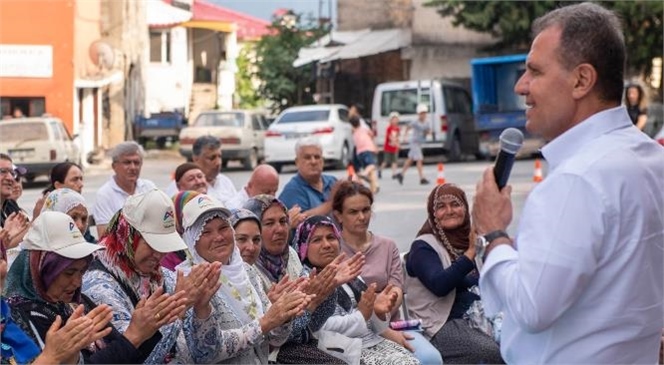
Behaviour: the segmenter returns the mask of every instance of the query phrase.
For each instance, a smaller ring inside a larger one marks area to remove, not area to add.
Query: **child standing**
[[[363,179],[369,182],[372,193],[376,194],[379,190],[376,173],[377,149],[373,139],[374,135],[372,131],[361,123],[360,118],[354,115],[348,119],[353,128],[353,139],[357,154],[357,160],[362,170],[358,175]]]
[[[418,104],[416,111],[418,114],[418,119],[409,124],[404,135],[408,135],[408,131],[412,129],[412,132],[410,140],[410,147],[407,159],[404,164],[402,172],[397,174],[396,177],[400,184],[402,184],[405,173],[412,163],[415,160],[420,180],[420,184],[423,185],[429,184],[429,181],[424,177],[423,170],[423,160],[422,145],[425,141],[427,136],[431,131],[429,123],[427,120],[428,106],[425,104]]]
[[[379,171],[379,178],[380,176],[380,171],[384,169],[389,163],[391,166],[393,179],[397,179],[397,163],[398,159],[400,135],[399,118],[399,113],[395,111],[390,113],[389,118],[389,124],[386,131],[383,152],[383,159]]]

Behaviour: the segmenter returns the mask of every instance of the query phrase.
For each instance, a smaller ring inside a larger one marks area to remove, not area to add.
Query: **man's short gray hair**
[[[299,155],[302,148],[307,147],[317,147],[322,153],[323,149],[321,142],[317,138],[311,137],[306,137],[298,140],[295,146],[296,157],[297,156]]]
[[[561,30],[560,43],[558,54],[560,62],[566,69],[570,70],[583,63],[587,63],[593,66],[597,73],[596,89],[602,100],[620,103],[623,91],[626,51],[620,18],[614,12],[594,3],[585,2],[580,4],[568,5],[550,12],[535,20],[532,26],[534,37],[551,26],[559,26]]]
[[[137,154],[144,160],[145,155],[145,151],[141,145],[134,141],[126,141],[121,143],[120,143],[114,147],[111,153],[112,162],[118,162],[121,156]]]
[[[221,143],[218,138],[214,137],[210,135],[205,135],[197,138],[194,143],[192,148],[192,152],[193,156],[200,156],[204,148],[205,149],[218,149],[221,147]]]

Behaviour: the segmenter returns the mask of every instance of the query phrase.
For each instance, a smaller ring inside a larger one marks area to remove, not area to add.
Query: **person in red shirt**
[[[400,139],[399,112],[391,112],[389,116],[389,124],[386,131],[383,152],[383,160],[380,166],[379,172],[379,176],[381,175],[381,171],[390,163],[392,170],[392,178],[396,179],[398,163],[399,143]]]

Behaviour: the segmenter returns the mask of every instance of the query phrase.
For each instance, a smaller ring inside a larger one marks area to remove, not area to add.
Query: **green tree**
[[[451,0],[430,0],[425,5],[437,8],[438,13],[444,17],[452,16],[455,27],[461,25],[469,29],[489,33],[497,39],[496,43],[491,46],[488,50],[518,52],[527,50],[531,39],[530,27],[533,20],[549,11],[558,7],[580,1],[553,1],[549,0],[527,1],[473,1]],[[653,58],[663,56],[663,22],[664,2],[660,1],[632,0],[623,1],[599,1],[600,4],[619,13],[624,21],[624,32],[628,55],[628,74],[650,74]]]
[[[237,60],[238,71],[236,75],[237,94],[239,99],[239,107],[243,109],[252,109],[258,107],[260,104],[260,99],[255,86],[260,82],[255,76],[255,45],[250,43],[243,46],[239,53]]]
[[[289,11],[285,14],[275,19],[270,27],[273,33],[272,35],[264,36],[256,45],[257,70],[256,75],[261,81],[261,85],[258,90],[260,96],[270,102],[272,111],[277,111],[293,105],[313,103],[312,97],[315,86],[315,78],[312,74],[311,65],[294,69],[292,65],[297,58],[300,49],[310,44],[316,39],[324,34],[328,30],[319,26],[310,19],[303,25],[301,21],[301,15]]]

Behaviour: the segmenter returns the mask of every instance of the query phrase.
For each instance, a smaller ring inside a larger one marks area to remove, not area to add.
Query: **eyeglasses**
[[[15,179],[17,176],[18,175],[16,171],[12,169],[6,168],[0,168],[0,175],[8,175]]]

